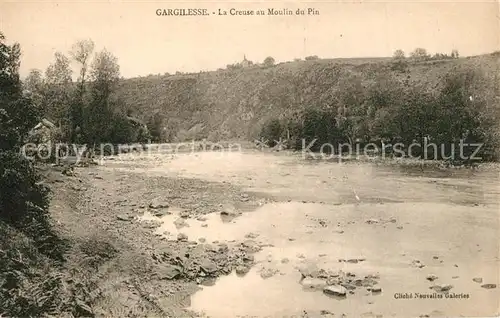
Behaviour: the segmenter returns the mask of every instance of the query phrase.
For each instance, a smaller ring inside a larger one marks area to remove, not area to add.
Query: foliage
[[[74,61],[78,63],[80,67],[79,82],[77,87],[72,96],[69,119],[71,124],[70,131],[70,141],[81,143],[82,141],[81,131],[84,124],[83,120],[84,114],[84,108],[87,102],[86,97],[86,88],[88,68],[90,58],[94,50],[95,46],[94,42],[91,40],[82,40],[74,44],[70,53],[70,55]]]
[[[163,133],[164,129],[164,120],[160,114],[156,113],[149,118],[147,122],[147,126],[151,135],[151,138],[153,142],[160,142],[164,141],[164,137]]]
[[[0,33],[0,125],[0,228],[4,237],[0,242],[0,302],[2,306],[0,314],[4,313],[10,316],[22,316],[37,317],[52,312],[56,303],[53,297],[59,293],[54,286],[58,284],[58,278],[49,276],[43,268],[57,261],[61,263],[66,244],[53,230],[48,212],[48,188],[44,186],[32,163],[22,156],[19,151],[28,132],[39,119],[37,110],[31,99],[23,94],[18,72],[20,63],[20,48],[18,44],[9,46],[4,43],[5,37]],[[30,281],[37,281],[37,284],[30,285]]]
[[[405,54],[403,50],[399,49],[395,51],[393,55],[393,58],[397,60],[403,59],[405,58]]]
[[[266,67],[270,67],[274,65],[275,63],[275,59],[273,57],[269,56],[264,59],[263,64]]]
[[[421,145],[430,140],[440,148],[431,147],[424,151],[423,146],[413,148],[411,155],[429,159],[448,159],[452,157],[456,160],[467,160],[475,149],[471,147],[459,149],[459,142],[485,144],[476,156],[486,160],[496,159],[492,151],[499,143],[497,127],[495,125],[499,118],[499,110],[492,96],[479,94],[489,85],[481,72],[470,70],[452,70],[443,77],[440,91],[431,91],[424,85],[407,85],[406,81],[401,82],[392,77],[379,77],[365,88],[357,78],[348,77],[339,84],[341,89],[336,93],[332,107],[308,107],[297,116],[288,118],[286,127],[277,119],[271,119],[263,125],[260,134],[262,138],[272,140],[291,132],[292,143],[298,151],[316,139],[310,150],[319,151],[322,144],[330,144],[335,149],[339,149],[339,145],[346,143],[352,144],[372,142],[378,143],[382,140],[389,142],[401,142],[407,146],[415,142]],[[332,151],[330,146],[322,151]]]
[[[423,61],[429,59],[430,57],[425,48],[415,48],[410,54],[411,59],[418,61]]]
[[[267,140],[267,145],[271,147],[275,146],[276,142],[277,141],[281,138],[282,134],[282,126],[279,120],[277,119],[271,119],[271,120],[265,123],[260,134],[260,138]]]
[[[312,55],[314,56],[309,56],[305,57],[306,62],[307,61],[312,60],[317,60],[320,58],[316,55]]]

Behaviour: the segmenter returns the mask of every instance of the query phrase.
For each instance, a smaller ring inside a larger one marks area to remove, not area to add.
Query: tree
[[[40,93],[42,92],[43,80],[43,76],[41,71],[37,69],[31,69],[29,73],[24,82],[24,89],[25,89],[32,93],[36,93],[34,92]]]
[[[23,93],[23,88],[20,80],[19,73],[21,50],[18,42],[10,46],[5,43],[5,37],[0,32],[0,150],[8,150],[18,148],[22,145],[23,141],[27,134],[39,120],[39,109],[36,108],[30,97]]]
[[[83,126],[83,110],[85,103],[85,94],[86,90],[85,87],[87,79],[87,71],[90,58],[95,46],[93,41],[89,39],[85,40],[82,40],[74,44],[70,53],[73,60],[77,62],[80,66],[79,84],[73,99],[70,112],[71,128],[71,138],[73,142],[79,141],[80,137],[78,131]]]
[[[118,81],[120,76],[117,58],[105,49],[95,55],[92,65],[90,76],[92,82],[91,89],[91,100],[85,116],[86,121],[85,125],[86,141],[90,143],[99,143],[108,138],[110,133],[109,126],[110,120],[114,119],[114,104],[112,98],[112,94]]]
[[[37,69],[32,69],[26,78],[23,83],[23,87],[26,93],[30,95],[35,105],[43,111],[44,103],[44,81],[43,76],[41,71]]]
[[[454,49],[453,49],[451,53],[451,57],[454,58],[459,58],[459,54],[458,50]]]
[[[399,49],[395,51],[393,55],[393,58],[397,60],[405,59],[405,54],[403,50]]]
[[[69,134],[71,123],[71,115],[70,111],[72,88],[72,71],[70,65],[70,60],[63,54],[59,52],[55,52],[55,61],[46,69],[45,94],[45,101],[46,105],[45,110],[45,116],[59,125],[68,136]]]
[[[412,59],[420,61],[428,59],[430,57],[426,49],[422,48],[417,48],[409,54]]]
[[[272,57],[270,56],[266,58],[263,62],[264,66],[269,67],[274,65],[275,63],[275,59]]]

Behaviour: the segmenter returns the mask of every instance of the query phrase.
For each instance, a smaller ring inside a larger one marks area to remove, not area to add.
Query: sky
[[[239,1],[187,1],[181,2],[139,1],[10,1],[0,0],[0,28],[9,43],[20,42],[22,49],[21,75],[25,76],[33,68],[44,71],[53,60],[55,51],[67,53],[76,41],[89,38],[95,42],[97,51],[105,48],[116,56],[120,65],[121,75],[127,78],[161,73],[190,72],[213,70],[242,60],[244,55],[253,62],[261,62],[268,56],[274,57],[277,62],[287,61],[311,55],[317,55],[322,58],[391,56],[396,49],[401,49],[408,53],[416,47],[426,48],[430,53],[449,53],[456,48],[462,56],[476,55],[500,50],[500,14],[498,1],[391,1],[360,0],[356,1]],[[254,10],[271,8],[292,10],[313,8],[319,11],[319,15],[287,16],[157,16],[156,9],[199,8],[207,9],[210,13],[233,8],[240,10]]]

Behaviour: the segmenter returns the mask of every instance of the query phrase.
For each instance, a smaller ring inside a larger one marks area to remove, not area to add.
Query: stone
[[[266,279],[271,277],[278,273],[278,270],[270,268],[263,268],[260,272],[260,274],[261,278]]]
[[[430,287],[430,289],[432,289],[436,291],[437,292],[446,292],[452,289],[454,287],[451,285],[446,284],[443,284],[439,285],[435,285]]]
[[[247,240],[242,243],[242,247],[249,252],[253,253],[258,252],[261,250],[262,250],[262,248],[258,243],[253,240]]]
[[[281,261],[281,263],[285,264],[288,263],[289,263],[289,259],[287,258],[283,258]]]
[[[164,279],[171,280],[179,277],[181,273],[181,269],[179,267],[172,265],[161,266],[157,271],[157,273],[160,279]]]
[[[200,265],[201,270],[202,270],[207,274],[212,274],[216,272],[218,268],[216,264],[212,261],[209,259],[203,259]]]
[[[183,233],[179,233],[177,237],[177,240],[180,241],[188,241],[188,237],[187,235]]]
[[[129,221],[133,218],[132,216],[124,215],[118,215],[117,218],[117,220],[124,221]]]
[[[248,262],[254,262],[254,256],[252,255],[246,255],[242,257],[243,261]]]
[[[260,235],[252,232],[249,233],[248,232],[245,236],[245,238],[252,239],[254,239],[258,237]]]
[[[433,281],[437,279],[439,277],[435,276],[437,275],[431,274],[427,276],[426,279],[432,282]]]
[[[348,290],[355,290],[356,288],[356,286],[352,284],[346,283],[342,283],[341,286],[342,286]]]
[[[481,285],[482,288],[489,289],[493,289],[497,287],[497,285],[495,284],[485,284]]]
[[[482,283],[483,281],[483,279],[481,278],[473,278],[472,280],[477,283]]]
[[[162,217],[166,215],[168,215],[171,213],[165,210],[158,210],[151,213],[156,217]]]
[[[160,198],[155,198],[157,199],[152,200],[149,205],[149,208],[153,209],[157,209],[168,208],[169,206],[169,204]]]
[[[208,227],[208,224],[205,223],[200,226],[205,228]]]
[[[327,286],[327,284],[325,280],[317,278],[308,277],[306,278],[305,278],[301,281],[301,285],[305,288],[310,289],[321,289]]]
[[[331,286],[327,286],[323,288],[323,291],[325,294],[337,296],[346,296],[347,290],[347,289],[342,286],[338,285],[333,285]]]
[[[235,270],[237,275],[243,275],[249,272],[250,268],[246,266],[240,265],[238,266],[237,266]]]
[[[413,267],[422,268],[426,266],[418,260],[413,260],[411,264]]]
[[[173,222],[176,228],[179,229],[184,227],[188,227],[189,226],[184,218],[179,218],[177,219]]]
[[[314,264],[308,264],[304,266],[303,266],[298,269],[302,276],[302,278],[311,277],[317,277],[319,273],[319,268]]]

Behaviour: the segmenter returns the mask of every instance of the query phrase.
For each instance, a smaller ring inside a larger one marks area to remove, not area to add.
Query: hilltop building
[[[246,55],[244,55],[243,61],[240,63],[243,68],[249,67],[250,66],[254,64],[250,61],[246,59]]]

